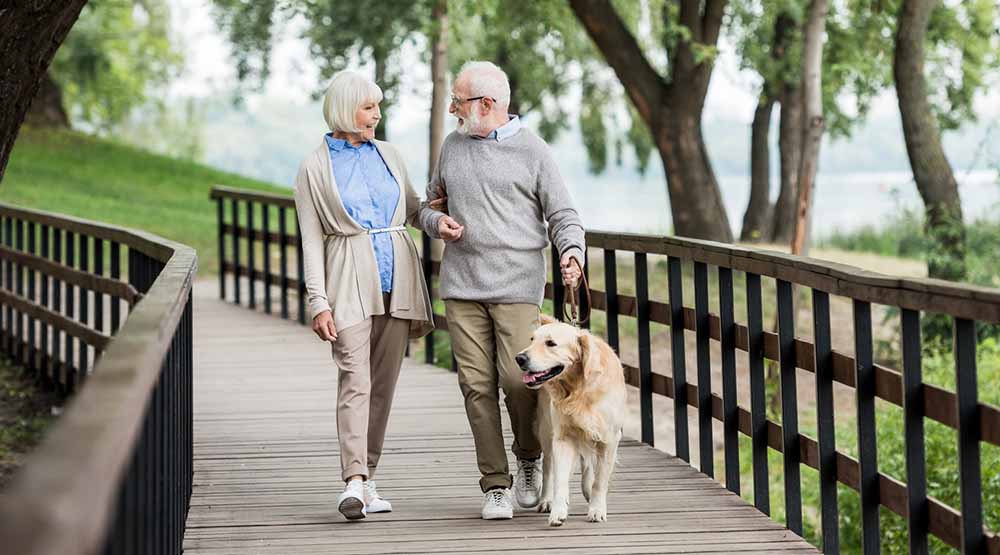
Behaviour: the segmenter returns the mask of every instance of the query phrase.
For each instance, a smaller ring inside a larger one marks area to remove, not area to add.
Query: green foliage
[[[107,131],[124,120],[132,110],[146,101],[152,88],[167,82],[181,66],[182,58],[171,46],[168,35],[169,10],[164,0],[92,0],[84,8],[78,20],[54,58],[51,68],[52,76],[62,88],[65,106],[72,120],[86,123],[100,131]]]
[[[339,2],[332,0],[272,0],[248,2],[241,0],[213,0],[216,22],[227,34],[234,47],[233,52],[240,80],[253,89],[262,87],[270,73],[270,56],[276,31],[281,29],[282,24],[298,16],[308,23],[301,35],[309,41],[312,60],[319,66],[322,82],[328,81],[332,75],[357,61],[374,63],[374,80],[384,90],[383,111],[387,113],[396,100],[401,73],[405,69],[400,65],[399,52],[401,46],[429,27],[430,7],[428,1],[392,0],[380,1],[376,7],[362,2]]]
[[[956,509],[960,508],[958,472],[957,431],[929,419],[925,419],[925,442],[928,495]],[[904,434],[902,408],[879,401],[876,415],[879,471],[904,482],[906,478]],[[984,524],[992,530],[1000,529],[1000,448],[981,442],[981,463]],[[979,342],[977,353],[977,362],[980,402],[1000,406],[1000,388],[996,387],[1000,380],[1000,342],[991,337]],[[954,356],[948,344],[932,343],[924,348],[923,365],[924,381],[951,391],[955,390]],[[908,549],[906,521],[900,517],[885,518],[889,511],[883,510],[881,527],[883,552],[889,554],[906,554]],[[842,547],[844,553],[860,553],[860,526],[842,526]],[[856,446],[856,432],[853,426],[840,425],[838,431],[838,449],[843,449],[842,445]],[[841,502],[840,512],[844,521],[860,522],[860,508],[857,502]],[[936,539],[931,546],[931,553],[958,553]]]
[[[861,0],[851,0],[845,3],[831,3],[826,23],[826,39],[823,55],[823,108],[826,127],[831,136],[849,136],[853,126],[863,120],[875,96],[891,82],[891,37],[883,33],[885,13],[874,12]],[[742,67],[756,72],[762,77],[762,94],[776,100],[783,84],[795,85],[800,82],[803,50],[803,27],[809,0],[782,0],[767,3],[734,2],[728,31],[735,37]]]
[[[995,0],[966,0],[961,2],[946,2],[933,11],[928,27],[928,48],[926,61],[929,73],[928,82],[932,84],[929,93],[930,104],[944,130],[957,129],[964,121],[975,121],[976,117],[973,105],[973,100],[977,92],[988,89],[991,85],[986,78],[987,73],[1000,67],[1000,33],[995,25],[1000,16],[1000,7]]]
[[[925,418],[925,444],[928,494],[954,508],[959,508],[957,437],[956,430]],[[904,433],[901,407],[878,401],[876,419],[879,471],[906,483]],[[1000,528],[1000,448],[983,443],[981,447],[981,462],[984,520],[986,527],[995,530]],[[862,554],[860,500],[859,493],[843,484],[838,484],[838,510],[841,550],[843,554]],[[991,337],[980,341],[977,353],[979,397],[981,403],[1000,405],[1000,349],[1000,342]],[[821,507],[818,472],[803,465],[801,469],[801,486],[803,510],[803,537],[813,545],[821,546]],[[954,392],[955,382],[953,355],[947,343],[932,342],[925,347],[923,359],[923,381]],[[883,553],[903,555],[908,551],[908,536],[906,520],[883,507],[880,511],[880,533]],[[769,449],[768,456],[770,515],[775,522],[785,523],[783,461],[780,452]],[[836,449],[857,459],[857,429],[853,415],[837,413]],[[752,448],[749,437],[740,435],[741,496],[749,503],[753,503],[752,462]],[[800,414],[802,433],[815,437],[815,413]],[[941,554],[958,552],[931,536],[931,553]],[[781,422],[773,415],[767,415],[770,419]]]
[[[927,260],[936,255],[934,243],[924,235],[924,216],[918,211],[899,208],[896,215],[891,217],[879,227],[868,226],[852,232],[836,232],[821,241],[820,245],[846,250],[870,252],[884,255]],[[967,282],[990,287],[1000,287],[1000,251],[996,248],[1000,243],[1000,218],[982,217],[965,226]],[[992,214],[1000,213],[999,205]]]
[[[400,65],[399,50],[403,43],[414,38],[415,34],[423,29],[430,13],[429,2],[406,0],[382,0],[375,6],[362,2],[349,2],[308,0],[296,2],[294,8],[295,13],[302,15],[309,24],[303,34],[310,41],[310,53],[320,69],[324,81],[350,64],[352,55],[358,55],[364,60],[371,60],[375,65],[375,80],[384,91],[383,109],[387,111],[396,101],[401,74],[405,69]]]
[[[544,140],[551,141],[568,128],[568,94],[574,84],[581,89],[579,124],[591,172],[597,174],[606,170],[609,160],[609,143],[615,146],[615,162],[621,166],[626,143],[634,149],[639,171],[645,173],[653,144],[645,124],[628,101],[620,84],[594,47],[566,3],[560,0],[452,0],[450,13],[453,40],[449,46],[453,73],[468,59],[486,59],[498,64],[508,73],[512,88],[512,108],[520,114],[536,114],[539,118],[538,128]],[[651,10],[663,2],[613,1],[619,14],[640,41],[650,50],[662,50],[653,39],[662,23],[651,15]]]
[[[190,162],[180,161],[112,142],[73,132],[22,130],[15,145],[0,193],[0,200],[8,203],[62,213],[145,230],[194,247],[199,254],[199,270],[204,275],[218,272],[216,207],[208,198],[210,188],[216,184],[290,195],[289,189],[271,185]]]
[[[573,64],[592,58],[595,53],[565,2],[553,0],[491,0],[485,1],[455,0],[450,3],[451,34],[454,39],[449,45],[452,74],[456,74],[468,59],[482,59],[492,61],[505,70],[511,83],[513,108],[520,114],[537,113],[541,119],[540,129],[545,140],[553,140],[558,133],[566,129],[567,112],[564,98],[574,80]]]
[[[584,145],[588,153],[589,169],[593,174],[599,174],[605,170],[607,161],[607,133],[605,116],[603,108],[608,103],[608,91],[588,82],[583,85],[583,101],[581,106],[580,127]]]

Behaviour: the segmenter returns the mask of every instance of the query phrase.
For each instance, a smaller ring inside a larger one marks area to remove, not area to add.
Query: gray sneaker
[[[512,519],[513,515],[513,508],[510,498],[510,490],[505,488],[496,488],[485,493],[482,509],[482,519],[487,520]]]
[[[518,470],[514,482],[514,491],[516,500],[519,505],[524,508],[531,508],[537,506],[539,499],[543,476],[541,457],[533,461],[529,460],[518,460]]]

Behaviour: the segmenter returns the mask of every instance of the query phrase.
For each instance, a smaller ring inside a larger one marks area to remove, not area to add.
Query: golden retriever
[[[626,412],[626,386],[621,362],[608,343],[588,332],[542,315],[541,326],[533,334],[531,344],[514,358],[523,371],[523,381],[529,388],[540,389],[537,420],[539,436],[543,449],[543,471],[542,490],[538,510],[549,513],[550,526],[559,526],[567,519],[569,508],[569,480],[577,456],[581,462],[583,496],[588,500],[588,521],[605,522],[607,517],[607,496]]]

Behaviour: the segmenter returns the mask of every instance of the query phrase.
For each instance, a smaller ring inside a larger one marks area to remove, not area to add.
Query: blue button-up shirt
[[[366,142],[356,147],[344,140],[335,138],[327,133],[326,139],[330,152],[333,173],[342,202],[349,216],[365,229],[389,228],[400,197],[398,183],[372,142]],[[383,292],[391,292],[393,283],[393,264],[394,260],[392,242],[389,233],[370,234],[373,245]]]
[[[490,132],[484,139],[495,140],[499,142],[516,134],[521,129],[522,125],[521,121],[517,115],[508,115],[508,122]]]

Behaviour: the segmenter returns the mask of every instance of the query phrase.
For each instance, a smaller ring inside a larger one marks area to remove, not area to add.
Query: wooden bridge
[[[340,484],[334,419],[336,376],[327,348],[303,327],[301,262],[291,198],[217,187],[220,264],[219,282],[195,282],[196,256],[189,248],[144,233],[0,204],[0,296],[4,351],[48,384],[74,397],[62,417],[0,500],[0,541],[5,553],[375,553],[396,552],[769,553],[840,552],[837,483],[860,491],[864,553],[880,552],[880,506],[906,518],[911,553],[927,552],[931,536],[966,553],[1000,553],[1000,537],[983,525],[981,445],[1000,446],[1000,410],[977,399],[975,323],[1000,323],[1000,291],[924,280],[894,278],[815,260],[686,239],[587,232],[590,255],[603,274],[591,276],[593,309],[602,312],[601,331],[622,354],[635,400],[633,438],[625,442],[609,500],[609,522],[586,523],[582,496],[574,492],[568,524],[553,530],[537,512],[518,511],[512,521],[482,522],[473,447],[454,373],[431,363],[447,362],[446,321],[438,317],[438,332],[413,347],[401,377],[379,477],[380,489],[393,501],[395,512],[348,524],[335,510]],[[955,429],[961,498],[958,508],[928,496],[923,424],[929,419]],[[957,387],[952,391],[921,382],[920,320],[926,314],[944,314],[953,322]],[[906,481],[879,472],[875,431],[875,398],[903,408],[906,442]],[[901,372],[873,363],[872,305],[898,309],[904,361]],[[853,393],[859,458],[836,449],[834,386]],[[804,517],[800,468],[818,469],[820,542],[815,548],[801,538]],[[779,364],[780,423],[765,417],[765,360]],[[783,518],[773,521],[767,451],[782,456]],[[812,385],[817,438],[799,432],[799,381]],[[853,350],[842,349],[830,317],[846,302],[852,319]],[[796,326],[795,289],[811,291],[812,326]],[[658,340],[670,345],[669,367],[654,368],[653,346]],[[431,284],[438,269],[425,240],[424,268]],[[616,276],[622,254],[632,258],[631,276]],[[740,433],[750,440],[744,454],[747,476],[740,476]],[[555,281],[546,294],[559,308],[564,293]],[[776,334],[765,329],[772,311],[778,324]],[[651,447],[666,434],[668,453]],[[668,299],[654,300],[662,284]],[[654,281],[661,265],[667,280]]]

